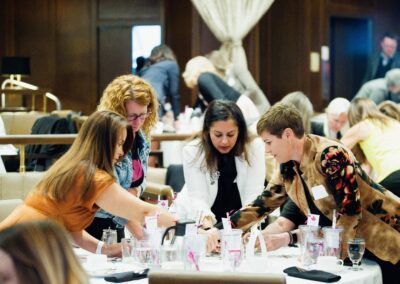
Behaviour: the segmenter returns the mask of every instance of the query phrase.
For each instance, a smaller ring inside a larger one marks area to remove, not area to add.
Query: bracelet
[[[94,253],[98,254],[102,254],[102,250],[104,243],[103,241],[99,241],[97,245],[96,252]]]
[[[293,239],[293,235],[290,231],[286,232],[289,234],[289,238],[290,238],[288,245],[288,246],[292,246],[294,244]]]

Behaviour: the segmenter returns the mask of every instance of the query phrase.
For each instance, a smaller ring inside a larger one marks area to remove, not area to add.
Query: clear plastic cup
[[[200,271],[199,265],[199,261],[200,257],[206,257],[206,244],[208,236],[200,234],[195,235],[188,235],[184,237],[183,244],[183,258],[185,270],[194,271]]]
[[[135,257],[134,252],[135,244],[134,239],[124,238],[122,240],[121,238],[122,252],[122,261],[125,262],[131,263],[135,261]]]
[[[320,226],[315,226],[301,225],[299,226],[301,241],[300,239],[299,245],[300,243],[300,259],[301,263],[303,266],[307,266],[311,265],[313,261],[312,260],[308,252],[307,251],[307,241],[316,238],[318,238],[319,234]]]
[[[233,229],[231,230],[221,230],[221,255],[225,266],[231,271],[235,271],[240,265],[242,261],[244,253],[243,248],[242,235],[243,231],[239,229]]]
[[[340,258],[341,247],[342,239],[342,235],[343,228],[324,227],[322,230],[323,231],[324,241],[324,250],[323,255],[326,256],[334,256],[338,258]]]

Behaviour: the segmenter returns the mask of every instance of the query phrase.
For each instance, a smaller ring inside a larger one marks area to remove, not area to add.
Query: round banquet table
[[[327,271],[341,276],[341,280],[334,283],[365,284],[382,284],[382,276],[380,266],[375,262],[368,259],[362,259],[362,271],[352,271],[346,266],[337,265],[328,269],[323,267],[318,267],[318,263],[310,268]],[[284,274],[283,270],[288,267],[295,266],[299,266],[299,248],[285,247],[267,253],[267,265],[262,271],[253,265],[245,265],[245,260],[242,266],[238,268],[237,272],[264,273],[280,273]],[[81,260],[85,268],[91,276],[90,283],[111,283],[104,280],[104,275],[117,272],[132,271],[138,271],[142,268],[136,264],[129,264],[118,261],[108,261],[106,269],[104,267],[100,269],[96,270],[96,265],[89,267],[85,266],[86,257],[92,253],[79,249],[75,249],[76,253]],[[213,256],[201,259],[200,263],[200,270],[212,273],[214,271],[224,271],[222,261],[220,257]],[[312,281],[304,279],[292,277],[286,275],[286,280],[287,284],[318,283],[317,281]],[[148,284],[148,278],[131,281],[124,283]]]

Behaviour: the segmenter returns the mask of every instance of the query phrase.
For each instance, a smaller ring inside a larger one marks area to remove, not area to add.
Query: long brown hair
[[[94,175],[97,169],[103,170],[114,177],[113,168],[113,159],[118,139],[125,128],[127,132],[127,137],[123,147],[125,155],[129,151],[133,142],[133,132],[131,127],[125,118],[116,113],[108,111],[99,111],[92,114],[84,123],[76,139],[70,148],[48,171],[38,185],[37,188],[58,201],[63,200],[78,176],[83,175],[83,184],[81,194],[83,201],[87,199],[86,193],[88,192]]]
[[[156,93],[148,82],[137,76],[129,74],[131,75],[123,75],[116,78],[106,87],[100,100],[98,110],[106,110],[115,112],[127,118],[125,103],[129,101],[133,101],[143,106],[147,106],[149,115],[145,120],[142,129],[147,139],[150,139],[150,131],[158,123],[158,111],[159,105]]]
[[[355,98],[351,103],[348,114],[349,125],[352,126],[366,119],[374,120],[384,126],[386,126],[392,119],[380,112],[375,102],[368,98],[364,97]]]
[[[21,223],[10,227],[0,232],[0,249],[10,256],[15,267],[19,283],[64,284],[84,284],[89,282],[86,274],[72,249],[71,243],[65,230],[59,225],[49,220],[44,221]]]
[[[224,100],[214,100],[209,105],[206,111],[204,119],[203,128],[200,137],[199,149],[198,156],[204,153],[205,158],[203,168],[211,172],[217,171],[218,163],[218,150],[213,146],[210,135],[210,129],[215,122],[220,121],[225,121],[231,119],[234,121],[238,128],[238,135],[236,143],[232,150],[231,150],[236,157],[240,156],[244,153],[244,158],[249,164],[249,157],[247,145],[253,137],[249,137],[249,136],[245,120],[241,111],[235,102]]]

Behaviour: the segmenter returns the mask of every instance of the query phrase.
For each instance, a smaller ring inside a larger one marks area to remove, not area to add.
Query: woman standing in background
[[[140,72],[139,75],[148,82],[154,89],[157,95],[160,104],[159,115],[162,119],[166,111],[164,108],[167,96],[171,102],[174,119],[177,120],[180,113],[179,77],[180,73],[179,67],[176,60],[176,57],[170,47],[164,44],[162,44],[153,48],[145,66]]]

